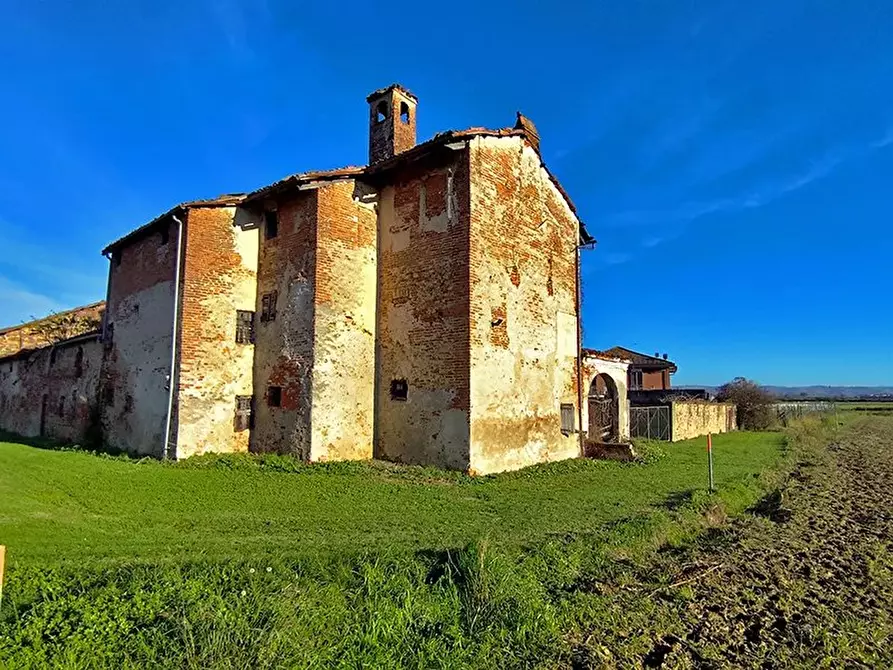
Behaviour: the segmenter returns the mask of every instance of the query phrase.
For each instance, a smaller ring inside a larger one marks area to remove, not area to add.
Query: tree
[[[764,430],[772,424],[774,417],[772,405],[774,401],[772,394],[754,382],[743,377],[738,377],[723,385],[717,390],[716,399],[721,402],[728,402],[736,405],[738,428],[746,430]]]

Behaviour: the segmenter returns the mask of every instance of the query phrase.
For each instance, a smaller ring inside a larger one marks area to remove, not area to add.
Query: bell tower
[[[374,164],[392,157],[415,146],[416,142],[416,111],[418,100],[412,93],[397,83],[375,91],[366,98],[369,105],[369,165]]]

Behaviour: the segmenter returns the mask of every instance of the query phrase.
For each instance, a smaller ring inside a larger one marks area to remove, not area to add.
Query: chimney
[[[668,354],[664,352],[662,356],[663,360],[667,360],[668,358]]]
[[[654,357],[655,358],[660,358],[660,354],[659,352],[655,352]]]
[[[366,98],[369,105],[369,165],[386,160],[415,146],[416,142],[416,109],[418,100],[412,93],[397,83],[373,92]]]

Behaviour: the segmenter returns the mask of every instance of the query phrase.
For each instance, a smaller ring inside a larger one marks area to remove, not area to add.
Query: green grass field
[[[704,527],[704,512],[738,513],[759,498],[783,456],[781,433],[737,433],[714,438],[718,495],[707,496],[705,440],[646,446],[646,462],[629,464],[573,460],[480,479],[432,469],[361,463],[307,465],[278,456],[201,458],[174,464],[41,449],[12,442],[0,443],[0,543],[8,546],[9,571],[0,618],[0,666],[18,667],[362,667],[520,667],[567,654],[568,629],[579,613],[562,593],[562,586],[603,569],[618,557],[680,539]]]

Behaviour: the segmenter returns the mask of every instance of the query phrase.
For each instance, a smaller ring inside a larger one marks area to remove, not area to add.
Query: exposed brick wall
[[[404,94],[398,89],[390,88],[380,96],[371,100],[369,110],[369,163],[371,164],[384,160],[413,147],[416,143],[416,102]],[[378,110],[380,102],[384,104],[386,110],[386,119],[378,121]],[[408,118],[406,123],[401,118],[401,105],[405,105],[408,109]]]
[[[255,345],[236,342],[236,310],[254,311],[256,307],[257,284],[258,234],[257,223],[244,212],[233,207],[195,207],[188,211],[182,285],[179,342],[179,366],[177,412],[177,458],[208,452],[248,451],[250,430],[235,431],[235,396],[249,396],[253,394],[252,375]]]
[[[410,166],[392,176],[391,185],[382,189],[379,202],[379,245],[378,268],[379,285],[377,389],[377,456],[392,460],[464,469],[468,467],[469,356],[468,344],[469,276],[468,272],[470,208],[467,152],[458,152],[434,164]],[[407,401],[392,400],[390,391],[393,380],[407,380],[408,396]]]
[[[19,358],[0,361],[0,429],[28,437],[43,436],[61,441],[83,443],[87,439],[98,439],[98,387],[102,355],[102,348],[97,336],[80,338],[51,347],[42,348]]]
[[[314,329],[315,311],[314,305],[316,254],[316,236],[318,192],[311,190],[302,192],[288,200],[278,203],[279,220],[277,237],[268,240],[263,229],[259,233],[260,248],[257,275],[257,320],[254,369],[255,391],[255,428],[251,431],[251,451],[289,453],[305,459],[310,459],[312,438],[311,424]],[[261,323],[262,297],[278,291],[275,320]],[[270,407],[268,391],[271,386],[281,387],[281,407]]]
[[[45,322],[53,318],[72,316],[84,321],[80,328],[76,328],[64,334],[66,338],[74,337],[95,329],[94,324],[101,321],[105,306],[104,301],[62,312],[53,316],[40,319],[17,326],[0,329],[0,358],[17,352],[23,349],[39,348],[47,345]]]
[[[533,463],[570,457],[579,454],[578,436],[561,433],[560,403],[577,405],[576,368],[577,327],[575,250],[578,238],[578,221],[541,166],[538,154],[520,137],[503,138],[478,138],[471,142],[470,342],[471,350],[471,469],[481,473],[522,467]]]
[[[100,396],[103,438],[110,446],[134,453],[162,457],[164,450],[173,321],[173,301],[177,240],[177,226],[170,218],[160,223],[157,231],[122,248],[110,262],[109,289],[106,322],[113,332],[105,357],[102,371]],[[161,232],[164,227],[167,231],[167,242],[163,244]]]
[[[314,308],[314,368],[312,388],[312,460],[330,460],[372,458],[375,378],[375,338],[377,221],[373,206],[359,203],[368,190],[351,179],[322,186],[318,192]]]

